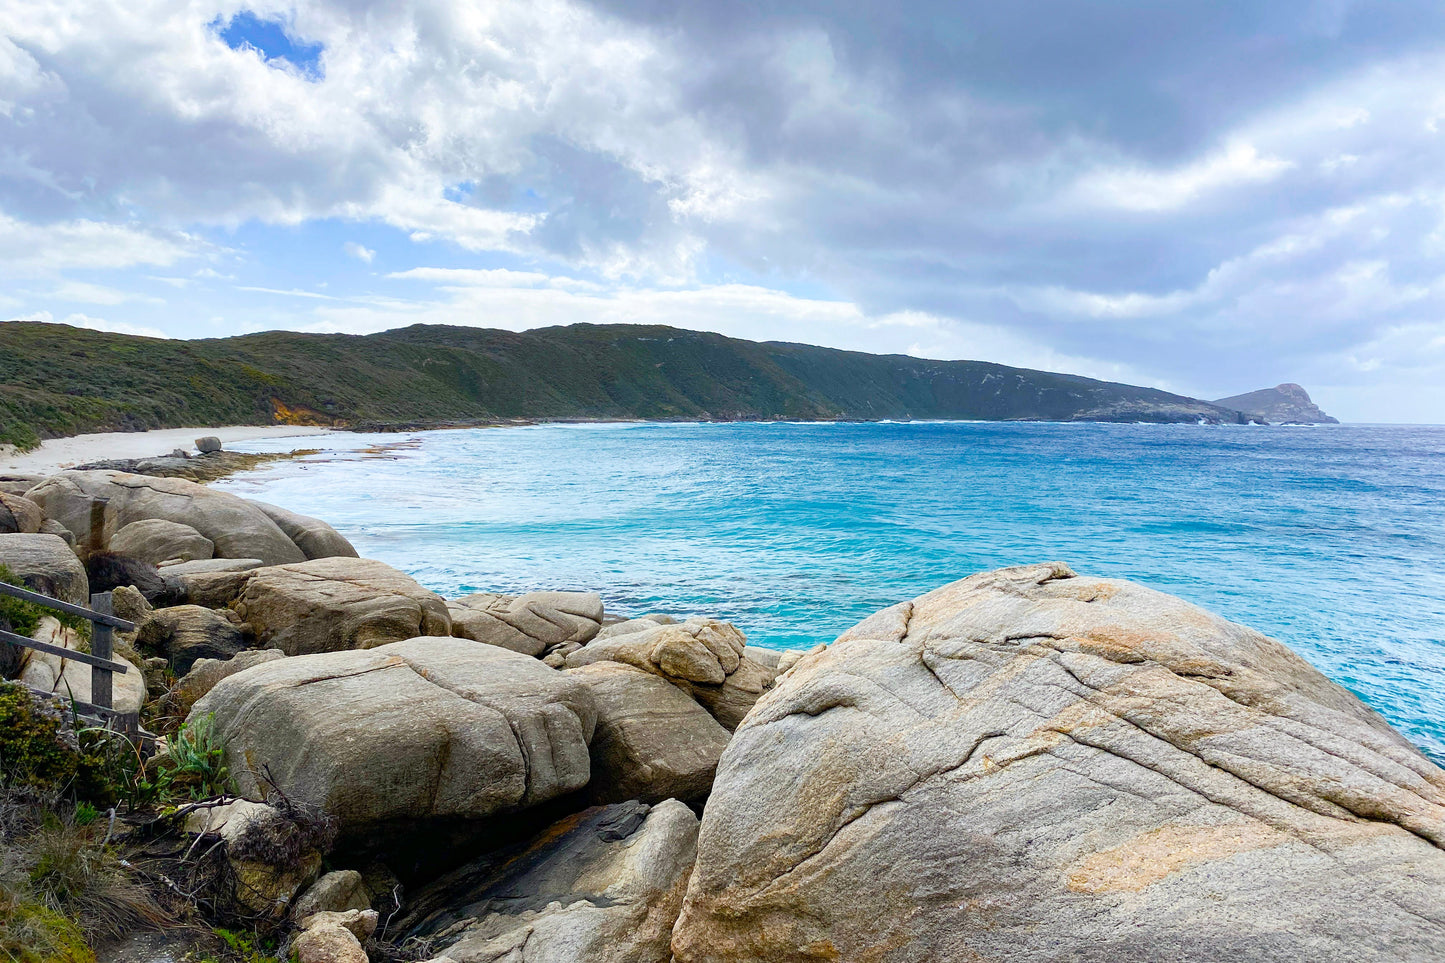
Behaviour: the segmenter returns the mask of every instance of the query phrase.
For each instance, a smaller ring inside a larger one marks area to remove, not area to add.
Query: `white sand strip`
[[[330,429],[307,426],[234,426],[230,427],[190,428],[88,434],[44,441],[39,448],[22,454],[0,450],[0,472],[46,473],[100,460],[160,456],[179,448],[194,452],[194,439],[210,435],[218,436],[224,444],[264,438],[311,436],[327,433]]]

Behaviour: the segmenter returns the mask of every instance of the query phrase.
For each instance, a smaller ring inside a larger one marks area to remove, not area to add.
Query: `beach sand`
[[[226,427],[166,429],[141,432],[121,432],[89,434],[45,441],[36,450],[18,454],[0,447],[0,472],[46,473],[105,459],[139,458],[165,455],[178,448],[194,452],[195,439],[209,435],[217,436],[225,444],[263,438],[310,436],[327,433],[329,429],[310,426],[234,426]]]

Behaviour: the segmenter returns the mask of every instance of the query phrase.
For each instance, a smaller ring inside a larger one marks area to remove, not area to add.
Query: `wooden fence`
[[[118,630],[128,632],[135,631],[136,625],[113,615],[112,594],[107,592],[92,595],[90,609],[5,583],[0,582],[0,594],[32,603],[38,606],[87,619],[92,623],[91,651],[86,653],[24,637],[15,633],[0,630],[0,641],[53,655],[91,667],[91,700],[87,702],[73,699],[64,691],[50,693],[72,703],[81,715],[92,716],[103,723],[131,734],[140,734],[138,713],[119,713],[113,706],[112,674],[124,674],[134,670],[127,663],[113,659],[113,631]]]

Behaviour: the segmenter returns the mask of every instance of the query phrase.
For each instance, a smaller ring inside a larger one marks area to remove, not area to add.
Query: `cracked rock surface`
[[[319,807],[338,818],[343,832],[359,832],[389,821],[449,817],[477,819],[530,806],[585,786],[591,774],[588,747],[597,718],[589,687],[532,659],[494,646],[448,637],[421,637],[364,651],[337,652],[268,661],[220,680],[190,711],[192,720],[214,711],[216,731],[225,742],[228,766],[243,797],[263,798],[265,772],[290,799]]]
[[[724,752],[699,835],[699,856],[672,945],[678,961],[924,960],[1438,960],[1445,956],[1445,775],[1366,706],[1282,645],[1174,598],[1124,581],[1079,577],[1056,563],[981,574],[878,613],[822,651],[806,655],[759,701]]]
[[[674,799],[652,806],[631,802],[586,810],[551,826],[528,846],[501,859],[487,857],[440,880],[418,895],[417,904],[430,909],[409,935],[428,937],[444,954],[435,960],[457,963],[670,963],[669,935],[678,912],[695,852],[698,821],[688,807]]]
[[[448,603],[455,635],[538,657],[551,647],[571,643],[584,644],[597,635],[604,612],[603,601],[597,593],[542,591],[517,596],[479,593]]]

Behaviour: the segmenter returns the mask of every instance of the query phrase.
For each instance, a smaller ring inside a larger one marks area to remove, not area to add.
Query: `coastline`
[[[0,453],[0,472],[47,474],[78,465],[102,460],[144,458],[165,455],[178,448],[193,451],[195,438],[214,434],[225,444],[262,439],[311,436],[332,433],[336,428],[285,425],[281,426],[233,426],[157,429],[141,432],[113,432],[86,434],[46,440],[32,451]]]

